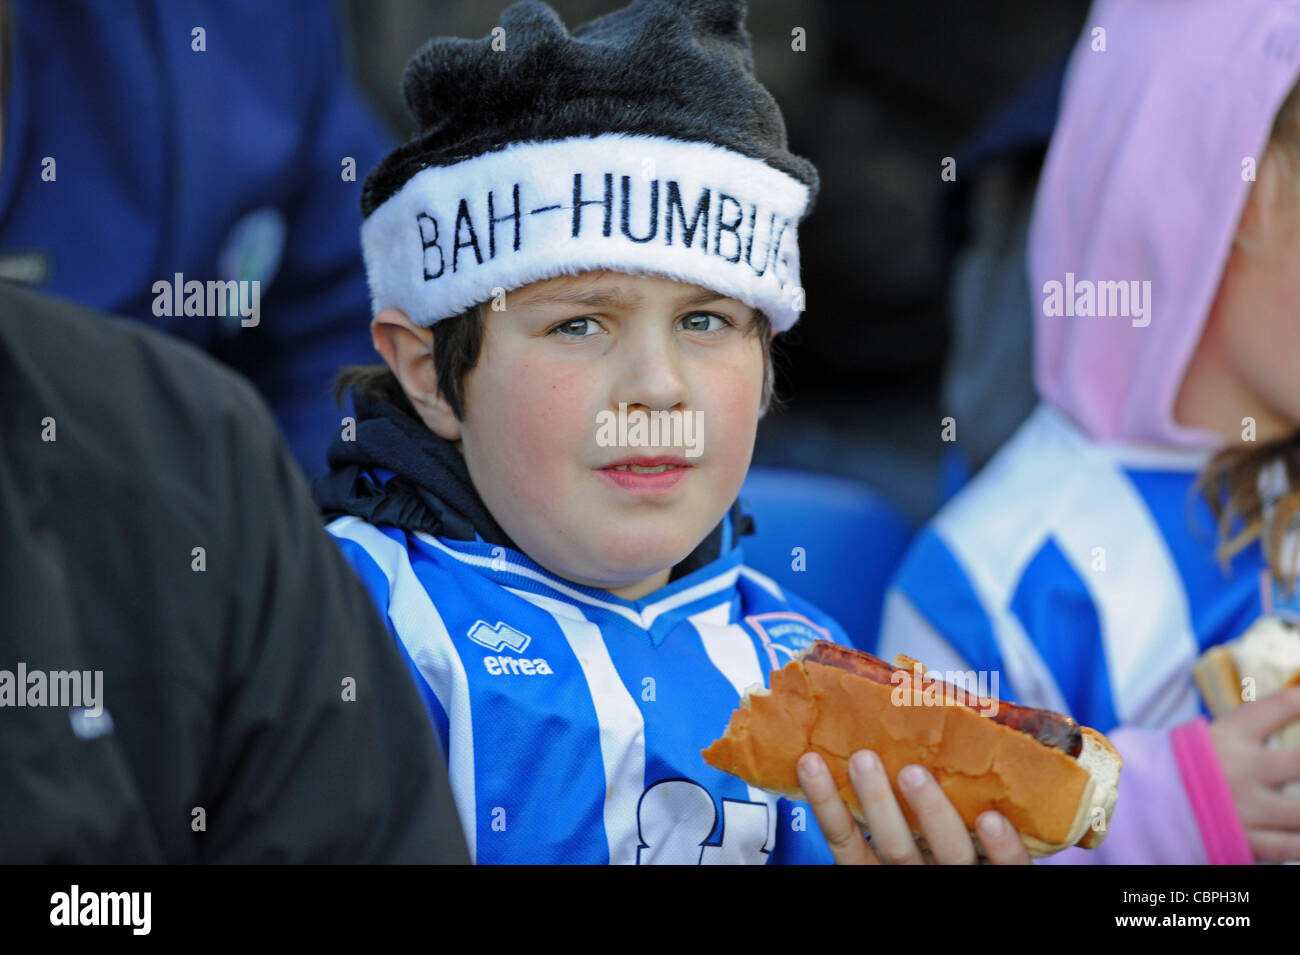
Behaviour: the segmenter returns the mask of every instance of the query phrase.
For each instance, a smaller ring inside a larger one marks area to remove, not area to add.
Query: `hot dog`
[[[995,708],[987,706],[988,700],[976,697],[979,709],[992,710],[989,718],[1026,733],[1047,745],[1060,749],[1068,755],[1077,758],[1082,751],[1083,739],[1080,727],[1070,718],[1047,710],[1019,706],[999,700]],[[905,657],[893,666],[870,654],[825,641],[819,641],[800,656],[806,662],[814,662],[843,669],[877,682],[894,684],[896,671],[911,672],[915,661]]]
[[[803,801],[794,766],[803,753],[816,750],[825,760],[846,804],[862,826],[866,822],[847,773],[847,757],[861,748],[878,753],[898,795],[897,773],[905,764],[919,763],[931,771],[966,825],[979,852],[973,821],[986,809],[997,809],[1014,825],[1031,856],[1044,856],[1076,844],[1091,849],[1103,841],[1115,806],[1121,758],[1103,735],[1060,714],[977,697],[956,686],[941,683],[924,697],[938,705],[914,705],[920,694],[912,692],[914,677],[925,669],[901,654],[892,665],[872,655],[819,640],[771,675],[770,688],[752,687],[732,715],[724,735],[702,752],[705,762],[763,789]],[[914,832],[920,837],[919,824],[901,795],[898,802]]]
[[[1291,685],[1300,684],[1300,629],[1274,615],[1258,618],[1238,639],[1211,648],[1202,655],[1192,671],[1208,709],[1215,718],[1220,717],[1245,701],[1262,698]],[[1264,742],[1269,747],[1300,746],[1300,720],[1296,720],[1271,734]],[[1291,781],[1282,790],[1290,795],[1300,796],[1300,781]]]

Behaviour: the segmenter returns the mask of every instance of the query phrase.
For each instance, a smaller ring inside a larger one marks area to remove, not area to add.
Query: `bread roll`
[[[837,667],[796,659],[771,675],[771,689],[751,688],[733,714],[725,734],[702,753],[707,762],[756,786],[797,800],[806,800],[797,780],[796,763],[803,753],[814,750],[825,759],[843,799],[861,825],[866,822],[848,776],[847,759],[859,749],[871,749],[880,756],[913,833],[921,832],[907,802],[898,794],[897,774],[904,765],[917,762],[931,771],[973,835],[976,816],[994,808],[1012,822],[1031,856],[1044,856],[1076,844],[1091,849],[1103,841],[1116,801],[1121,758],[1106,738],[1090,728],[1083,728],[1083,750],[1076,759],[943,694],[943,703],[933,706],[895,705],[894,687]]]

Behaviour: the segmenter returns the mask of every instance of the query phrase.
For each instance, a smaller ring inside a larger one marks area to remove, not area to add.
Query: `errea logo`
[[[531,637],[500,621],[494,626],[489,626],[484,620],[478,620],[468,633],[468,638],[491,650],[499,652],[508,649],[520,654],[531,642]]]
[[[493,626],[480,619],[468,632],[469,639],[499,654],[505,649],[519,654],[531,644],[531,637],[500,621]],[[554,672],[544,658],[529,659],[503,655],[484,657],[484,666],[488,673],[495,676],[506,675],[550,675]]]

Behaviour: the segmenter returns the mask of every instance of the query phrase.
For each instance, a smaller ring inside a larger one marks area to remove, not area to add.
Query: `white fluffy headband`
[[[612,133],[547,141],[520,142],[452,164],[423,168],[370,214],[362,225],[362,246],[374,310],[400,308],[418,325],[427,326],[535,281],[596,270],[660,275],[709,288],[765,312],[778,332],[792,327],[804,307],[796,229],[809,204],[809,189],[804,183],[764,162],[715,145],[653,136]]]

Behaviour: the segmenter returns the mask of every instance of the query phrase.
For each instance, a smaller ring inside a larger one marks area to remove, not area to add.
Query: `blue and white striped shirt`
[[[1257,542],[1236,555],[1226,576],[1214,556],[1215,537],[1209,508],[1193,487],[1207,454],[1093,442],[1057,410],[1044,402],[977,477],[919,533],[894,578],[886,600],[878,653],[890,660],[899,651],[922,661],[929,670],[998,672],[1002,697],[1022,704],[1053,709],[1106,733],[1120,724],[1151,729],[1170,728],[1206,712],[1191,677],[1192,664],[1204,649],[1239,636],[1260,614],[1275,592]]]
[[[742,694],[815,638],[847,642],[837,623],[742,563],[742,551],[726,539],[719,558],[636,602],[564,581],[516,551],[480,541],[451,540],[368,523],[349,515],[327,526],[372,594],[417,680],[440,739],[471,857],[482,863],[732,863],[831,862],[829,851],[808,807],[763,792],[706,765],[699,753],[721,734]]]

